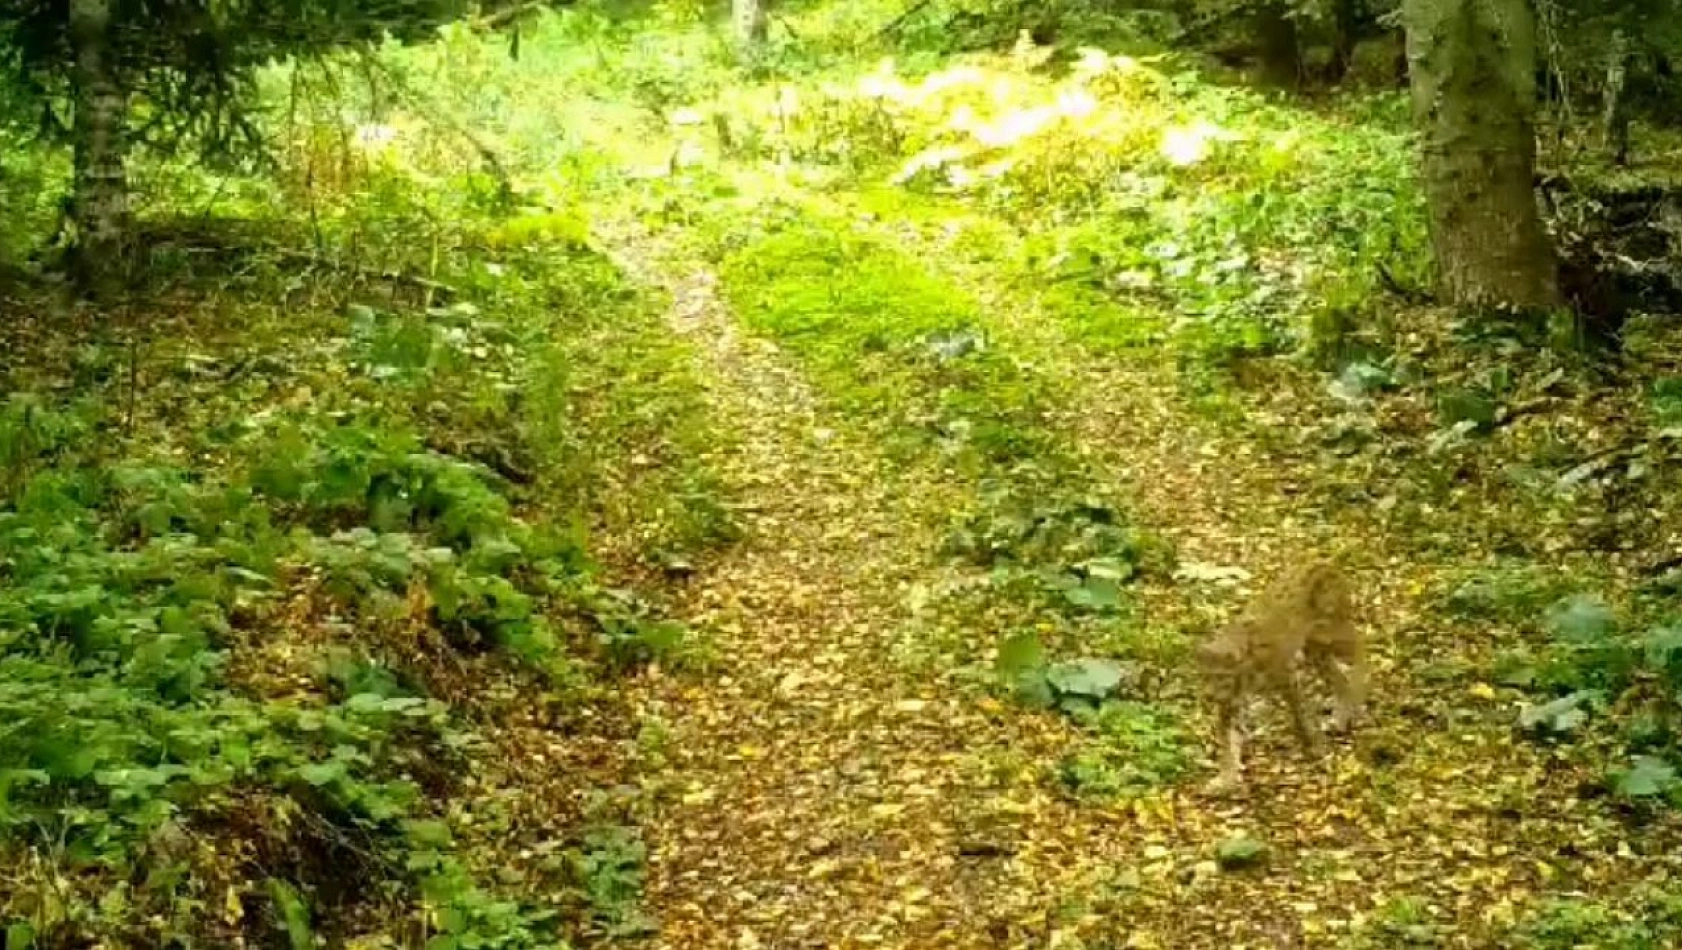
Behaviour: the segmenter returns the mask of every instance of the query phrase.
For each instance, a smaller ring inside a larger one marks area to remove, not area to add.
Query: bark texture
[[[1255,6],[1254,27],[1260,60],[1260,78],[1263,83],[1280,88],[1294,89],[1300,85],[1301,58],[1299,38],[1295,21],[1290,18],[1286,6],[1274,0],[1265,0]]]
[[[128,188],[124,160],[126,149],[126,98],[114,73],[109,46],[111,31],[110,0],[71,0],[69,25],[74,54],[74,177],[71,214],[76,234],[70,263],[78,282],[86,289],[97,292],[109,290],[122,274],[126,258],[129,211]]]
[[[1420,131],[1424,180],[1430,212],[1430,231],[1443,297],[1458,305],[1550,308],[1560,305],[1557,257],[1541,221],[1533,186],[1536,147],[1534,130],[1536,49],[1534,19],[1527,0],[1406,0],[1404,8],[1413,104]]]
[[[735,41],[739,50],[749,52],[759,49],[765,43],[768,33],[768,16],[765,0],[732,0],[732,30]]]
[[[1631,45],[1626,31],[1621,28],[1614,30],[1608,45],[1607,58],[1607,70],[1603,89],[1602,130],[1605,148],[1614,163],[1621,166],[1627,164],[1630,139],[1630,119],[1626,91],[1631,55]]]

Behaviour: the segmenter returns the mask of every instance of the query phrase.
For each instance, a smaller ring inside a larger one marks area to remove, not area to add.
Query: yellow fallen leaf
[[[904,811],[905,805],[901,803],[881,803],[872,807],[870,811],[874,817],[883,818],[895,817]]]
[[[1493,687],[1486,683],[1479,682],[1473,684],[1469,689],[1470,694],[1477,698],[1487,700],[1495,699],[1497,694]]]
[[[914,713],[922,711],[928,705],[925,700],[915,699],[898,701],[895,705],[896,711],[907,713]]]
[[[708,788],[701,788],[692,790],[683,795],[681,800],[684,805],[696,805],[703,804],[711,800],[716,795],[715,790]]]
[[[839,869],[839,862],[833,859],[820,859],[811,866],[807,873],[808,879],[819,879],[828,877]]]

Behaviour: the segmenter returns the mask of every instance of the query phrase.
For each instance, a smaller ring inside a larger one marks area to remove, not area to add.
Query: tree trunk
[[[1607,71],[1603,93],[1602,128],[1605,148],[1614,163],[1620,167],[1628,163],[1630,119],[1625,93],[1631,56],[1628,34],[1621,28],[1614,31],[1609,44]]]
[[[1255,7],[1253,27],[1256,33],[1260,59],[1260,79],[1264,84],[1278,88],[1294,89],[1299,86],[1301,63],[1299,43],[1295,21],[1288,16],[1286,5],[1275,0],[1264,0]]]
[[[125,166],[127,101],[115,76],[109,52],[110,0],[71,0],[69,22],[74,58],[74,178],[72,196],[72,221],[76,232],[71,255],[72,272],[85,290],[98,293],[110,290],[124,273],[129,207]]]
[[[768,34],[768,18],[765,0],[732,0],[732,20],[733,36],[739,50],[745,53],[756,51],[764,45]]]
[[[1353,64],[1355,47],[1359,38],[1360,20],[1357,0],[1332,0],[1332,53],[1325,80],[1333,86],[1342,83],[1349,73]]]
[[[1473,307],[1551,308],[1560,305],[1557,257],[1542,224],[1534,192],[1535,26],[1527,0],[1404,0],[1414,114],[1419,125],[1432,242],[1442,296],[1455,304]]]

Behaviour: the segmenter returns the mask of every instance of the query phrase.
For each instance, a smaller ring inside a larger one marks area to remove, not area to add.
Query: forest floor
[[[1374,285],[1374,263],[1422,281],[1423,225],[1390,92],[1309,107],[1086,54],[1046,70],[1046,49],[951,61],[924,86],[862,61],[900,10],[852,4],[790,8],[785,59],[743,69],[704,17],[662,5],[644,21],[587,9],[535,16],[521,39],[455,28],[431,46],[392,50],[366,104],[325,88],[283,159],[290,174],[243,197],[278,218],[216,238],[209,219],[162,232],[156,309],[184,311],[85,345],[45,302],[0,329],[29,359],[0,367],[13,391],[100,397],[55,415],[21,394],[0,411],[0,489],[38,486],[0,514],[0,613],[50,629],[96,615],[64,590],[92,597],[133,639],[83,656],[44,637],[0,641],[48,671],[0,698],[22,728],[0,728],[0,750],[48,770],[0,776],[0,818],[29,880],[0,894],[7,947],[170,944],[407,947],[647,946],[662,950],[1528,947],[1649,950],[1682,938],[1682,799],[1674,695],[1682,676],[1682,495],[1682,334],[1661,327],[1612,366],[1546,340],[1549,330],[1473,325]],[[1275,704],[1259,703],[1242,788],[1218,792],[1194,646],[1283,570],[1325,555],[1347,570],[1375,669],[1366,721],[1315,760],[1296,750]],[[1004,184],[970,191],[893,176],[966,123],[1005,143],[971,155]],[[153,596],[214,566],[230,618],[184,640]],[[193,684],[227,652],[226,680],[185,701],[142,661],[162,651]],[[151,720],[109,700],[105,675],[150,704]],[[76,835],[109,848],[91,865],[61,846]],[[176,714],[214,740],[175,750]],[[84,519],[70,541],[42,542],[69,510]]]
[[[1044,419],[1092,483],[1124,496],[1131,522],[1170,542],[1184,571],[1145,573],[1130,589],[1129,627],[1185,641],[1282,569],[1326,552],[1352,574],[1377,668],[1369,724],[1320,761],[1305,761],[1265,715],[1243,791],[1207,791],[1209,735],[1184,649],[1163,651],[1145,695],[1185,710],[1192,766],[1160,787],[1106,799],[1070,793],[1057,769],[1092,739],[1062,716],[1018,707],[981,683],[991,632],[959,631],[972,664],[918,643],[931,594],[986,583],[941,552],[944,525],[977,494],[976,475],[938,460],[908,463],[883,449],[879,430],[815,388],[798,357],[746,327],[722,292],[717,266],[677,226],[615,225],[604,208],[598,239],[632,276],[668,295],[670,331],[692,341],[715,422],[742,437],[712,460],[738,498],[746,539],[704,563],[675,595],[674,612],[713,637],[723,667],[711,677],[661,676],[634,683],[632,705],[668,737],[636,779],[653,792],[642,827],[650,848],[647,906],[659,921],[659,948],[1511,946],[1515,925],[1551,897],[1626,895],[1669,883],[1680,869],[1674,821],[1638,829],[1596,798],[1594,777],[1565,755],[1514,735],[1520,696],[1487,681],[1488,645],[1469,642],[1437,605],[1456,572],[1479,557],[1474,532],[1448,556],[1394,525],[1387,506],[1338,499],[1349,470],[1323,467],[1296,440],[1291,391],[1260,402],[1240,426],[1210,416],[1160,359],[1095,354],[1060,336],[1031,293],[940,245],[939,231],[885,218],[871,225],[882,239],[925,250],[919,260],[978,298],[992,338],[1059,386]],[[862,195],[801,189],[784,179],[744,185],[772,204],[816,206],[864,221]],[[1216,852],[1230,841],[1261,842],[1266,858],[1249,869],[1224,868]],[[1588,911],[1591,930],[1623,920]],[[840,286],[856,278],[839,268],[828,277]]]

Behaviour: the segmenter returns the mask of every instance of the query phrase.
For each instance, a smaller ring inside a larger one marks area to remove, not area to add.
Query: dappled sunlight
[[[1480,39],[1408,44],[1380,7],[854,0],[790,3],[406,2],[389,18],[366,5],[297,0],[285,30],[240,4],[123,3],[116,31],[78,0],[0,10],[0,867],[0,930],[7,950],[130,946],[724,950],[1505,947],[1639,950],[1682,945],[1682,556],[1682,322],[1674,132],[1661,104],[1681,86],[1618,0],[1592,18],[1544,4],[1544,66],[1478,72],[1522,102],[1542,73],[1549,135],[1505,114],[1453,83],[1466,51],[1515,66],[1516,51]],[[1410,116],[1402,66],[1427,100],[1458,107]],[[1498,253],[1521,228],[1545,254]]]

